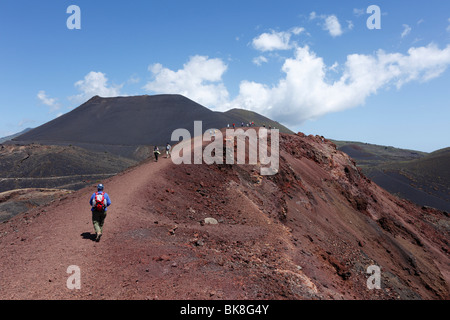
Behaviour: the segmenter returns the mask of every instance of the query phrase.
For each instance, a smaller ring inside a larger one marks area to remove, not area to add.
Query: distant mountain
[[[0,147],[0,192],[8,190],[26,188],[62,188],[75,190],[89,183],[115,174],[153,155],[152,150],[154,145],[162,146],[171,140],[171,134],[175,129],[184,128],[193,133],[194,121],[203,121],[203,130],[224,128],[234,123],[238,126],[253,120],[256,124],[277,126],[283,133],[291,131],[266,117],[253,112],[237,109],[226,112],[215,112],[181,95],[156,95],[154,96],[141,96],[108,98],[94,97],[74,110],[36,128],[25,132]]]
[[[124,156],[132,157],[137,146],[163,145],[171,140],[171,135],[174,130],[180,128],[187,129],[193,136],[194,130],[194,121],[203,121],[203,130],[214,128],[225,128],[228,124],[246,122],[250,121],[245,117],[250,113],[241,113],[236,111],[223,113],[213,111],[181,95],[157,95],[151,96],[140,96],[105,98],[96,96],[74,110],[55,119],[14,139],[16,143],[23,143],[60,144],[65,145],[70,144],[92,149],[107,151]],[[255,120],[269,123],[269,119],[255,113],[251,113]],[[288,129],[280,126],[283,131],[288,131]]]
[[[401,197],[409,200],[423,206],[428,206],[450,212],[450,168],[448,164],[450,163],[450,148],[443,149],[428,154],[423,152],[357,142],[333,141],[337,146],[339,150],[345,152],[355,160],[366,176],[388,191]]]
[[[31,128],[27,128],[22,131],[18,133],[4,137],[0,138],[0,144],[13,139],[33,129]]]

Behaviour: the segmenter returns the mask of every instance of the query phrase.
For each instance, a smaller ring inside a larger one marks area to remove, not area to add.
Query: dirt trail
[[[31,211],[25,215],[21,215],[0,226],[0,299],[70,299],[82,296],[100,298],[107,294],[109,298],[115,298],[107,292],[107,283],[117,283],[121,276],[120,272],[122,268],[114,258],[115,250],[110,247],[122,247],[127,244],[118,243],[123,239],[119,235],[135,221],[134,199],[139,199],[139,193],[158,180],[158,172],[172,164],[170,160],[162,158],[157,162],[151,161],[105,181],[105,190],[110,196],[112,203],[106,219],[103,239],[98,243],[92,241],[93,230],[88,201],[91,195],[95,191],[92,187],[83,189],[65,199],[57,200],[53,205]],[[67,268],[72,265],[80,267],[82,290],[68,290],[66,284],[68,277]],[[125,266],[130,261],[123,261]]]
[[[112,205],[108,211],[102,239],[99,243],[93,241],[93,230],[88,202],[95,186],[76,191],[66,198],[56,200],[51,206],[41,207],[18,216],[0,225],[0,299],[250,299],[284,299],[291,295],[291,285],[297,287],[295,295],[308,296],[317,292],[309,279],[292,264],[288,231],[284,226],[261,211],[259,206],[248,198],[235,172],[229,169],[199,165],[176,165],[163,157],[157,162],[149,161],[104,181],[105,190],[111,197]],[[66,270],[73,265],[79,267],[81,274],[81,289],[69,290],[66,285],[69,275]],[[211,215],[219,220],[218,225],[203,225],[202,221]]]

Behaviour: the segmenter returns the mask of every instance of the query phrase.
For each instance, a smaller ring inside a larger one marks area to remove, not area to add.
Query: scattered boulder
[[[205,224],[210,224],[214,225],[219,223],[218,222],[216,219],[209,217],[207,218],[205,218],[204,221]]]

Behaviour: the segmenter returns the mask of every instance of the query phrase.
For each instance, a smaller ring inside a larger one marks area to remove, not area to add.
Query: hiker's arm
[[[111,205],[111,201],[109,197],[109,195],[105,195],[107,196],[105,197],[107,201],[107,206],[110,206]]]
[[[93,206],[93,202],[94,196],[96,194],[93,194],[90,199],[89,203],[92,207]]]

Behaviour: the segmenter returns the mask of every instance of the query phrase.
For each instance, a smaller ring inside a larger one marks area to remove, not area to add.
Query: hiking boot
[[[95,241],[98,242],[99,242],[102,235],[102,233],[97,233],[97,235]]]

